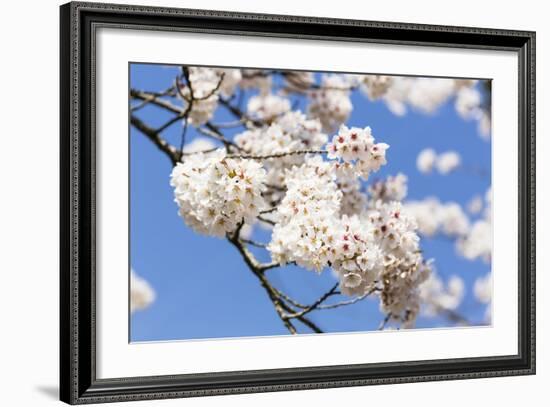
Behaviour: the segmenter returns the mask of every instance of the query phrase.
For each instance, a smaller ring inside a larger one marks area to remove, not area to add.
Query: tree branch
[[[227,239],[232,245],[236,247],[245,262],[254,275],[257,277],[272,302],[279,317],[291,334],[296,334],[297,332],[296,327],[292,324],[291,319],[297,319],[316,333],[321,333],[323,332],[318,326],[303,315],[292,317],[288,314],[295,314],[294,310],[287,305],[281,298],[279,295],[279,291],[274,288],[265,276],[261,265],[247,248],[241,244],[239,234],[244,223],[242,221],[241,223],[235,232],[227,235]]]
[[[435,308],[437,312],[441,314],[445,317],[451,321],[464,326],[470,326],[471,324],[468,320],[468,319],[463,316],[458,312],[454,310],[446,308],[440,305],[435,303],[431,303],[431,305]]]
[[[227,100],[220,98],[219,103],[228,109],[230,113],[232,113],[237,119],[242,120],[246,123],[250,123],[257,127],[262,127],[267,124],[260,120],[253,119],[246,114],[239,108],[230,104]]]
[[[220,129],[210,122],[205,122],[205,126],[208,130],[203,129],[199,128],[198,130],[202,133],[219,141],[223,143],[229,153],[231,147],[239,151],[244,151],[242,148],[232,141],[227,139],[224,135],[220,130]]]
[[[289,318],[297,318],[303,316],[312,311],[316,309],[322,303],[328,298],[333,295],[335,295],[336,289],[338,288],[339,284],[340,283],[336,283],[330,290],[325,293],[311,305],[301,311],[291,315],[289,315]]]
[[[157,147],[160,150],[169,158],[174,167],[178,161],[179,157],[178,152],[175,147],[170,144],[164,139],[160,136],[158,132],[148,126],[139,119],[132,115],[131,118],[131,124],[153,142]]]
[[[383,320],[382,320],[377,329],[380,330],[384,330],[385,327],[389,320],[391,319],[392,315],[391,313],[388,313]]]
[[[173,113],[180,114],[184,111],[180,108],[165,100],[159,99],[159,94],[150,93],[134,89],[130,89],[130,97],[141,100],[145,102],[153,104],[164,109]],[[133,107],[131,111],[137,110],[137,107]],[[174,90],[174,87],[170,88]]]
[[[240,242],[251,245],[252,246],[260,248],[267,248],[267,244],[258,242],[248,239],[240,238]]]
[[[320,304],[317,308],[318,310],[327,309],[332,309],[340,307],[354,304],[366,298],[376,291],[380,291],[378,287],[375,287],[363,294],[350,300],[347,300],[332,304]]]
[[[296,150],[292,151],[265,155],[241,154],[233,154],[228,156],[228,158],[232,158],[251,159],[261,160],[273,158],[279,158],[287,156],[309,154],[325,154],[328,152],[325,150]]]

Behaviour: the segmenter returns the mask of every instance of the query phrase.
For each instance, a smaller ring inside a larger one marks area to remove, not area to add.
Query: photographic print
[[[144,400],[481,378],[535,374],[535,242],[536,238],[535,179],[535,32],[463,26],[433,25],[205,10],[74,2],[60,6],[60,400],[73,404]]]
[[[389,75],[382,73],[353,73],[129,63],[130,258],[129,271],[130,342],[186,340],[419,329],[456,329],[491,325],[492,305],[491,80],[480,78],[449,78]]]

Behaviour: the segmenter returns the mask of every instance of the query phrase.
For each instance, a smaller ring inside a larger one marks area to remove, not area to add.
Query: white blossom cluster
[[[228,233],[233,232],[242,221],[252,223],[266,205],[262,195],[265,188],[264,182],[266,173],[261,164],[254,160],[231,158],[227,157],[224,150],[220,149],[207,155],[200,153],[187,157],[183,163],[178,163],[174,168],[171,175],[171,184],[174,188],[175,200],[179,207],[179,214],[189,226],[199,233],[221,237]]]
[[[440,78],[415,78],[411,80],[411,86],[407,95],[407,101],[412,107],[429,114],[434,112],[455,94],[455,82],[452,80]]]
[[[466,258],[471,260],[480,258],[486,262],[490,262],[492,255],[492,235],[493,231],[492,224],[492,191],[490,188],[486,193],[485,199],[486,203],[485,211],[482,218],[475,221],[469,229],[468,233],[461,238],[457,243],[457,247],[460,254]]]
[[[149,307],[154,301],[156,296],[155,292],[149,283],[144,279],[136,274],[133,269],[131,269],[130,276],[130,309],[131,313],[138,311],[143,310]]]
[[[392,316],[392,320],[400,320],[405,328],[412,326],[420,309],[420,302],[419,287],[429,276],[431,272],[431,264],[423,259],[419,246],[419,238],[416,232],[416,222],[403,211],[400,203],[396,202],[384,203],[378,201],[376,207],[367,214],[368,218],[374,228],[373,233],[383,251],[383,267],[378,278],[382,284],[381,301],[380,307],[383,312]]]
[[[194,125],[198,126],[209,120],[212,116],[218,104],[219,96],[216,90],[221,79],[219,74],[213,69],[200,67],[188,67],[189,84],[182,84],[180,90],[180,94],[183,99],[186,110],[191,103],[191,109],[188,115],[188,122]]]
[[[271,88],[272,84],[272,78],[270,74],[266,71],[258,69],[241,69],[242,77],[239,86],[243,89],[251,89],[255,88],[259,89],[262,94],[268,93]]]
[[[461,88],[474,86],[477,81],[465,80],[457,80],[442,78],[393,77],[391,84],[386,90],[382,97],[390,110],[397,115],[404,115],[407,111],[407,107],[409,106],[418,111],[429,114],[433,113],[457,93]]]
[[[284,113],[289,112],[291,108],[290,101],[286,98],[270,93],[256,95],[250,98],[248,103],[247,110],[251,117],[270,122],[279,116],[283,115]]]
[[[458,254],[469,260],[481,259],[489,263],[492,256],[492,207],[491,203],[492,199],[491,188],[486,192],[486,204],[484,212],[481,218],[471,222],[461,206],[454,202],[442,203],[437,199],[432,197],[419,201],[408,201],[404,206],[406,211],[417,220],[419,234],[431,237],[439,233],[456,240],[456,247]],[[475,213],[480,211],[480,203],[477,198],[475,202]]]
[[[370,127],[361,128],[353,127],[349,128],[345,125],[341,125],[339,131],[327,145],[328,157],[331,159],[339,159],[349,163],[353,163],[357,172],[363,179],[367,180],[370,173],[378,171],[382,165],[386,164],[386,159],[385,154],[390,145],[383,143],[376,143],[371,131]]]
[[[299,93],[304,93],[308,91],[314,84],[315,80],[314,76],[312,72],[304,71],[289,71],[284,73],[285,85],[285,92],[288,93],[294,92]]]
[[[340,213],[343,215],[349,215],[360,214],[365,209],[367,202],[367,195],[361,191],[361,184],[360,180],[357,176],[354,165],[348,162],[334,162],[334,169],[336,176],[336,183],[339,189],[342,193],[342,197],[340,207]]]
[[[375,226],[371,224],[365,214],[349,216],[345,215],[341,218],[335,244],[332,248],[334,252],[331,261],[331,267],[340,280],[340,290],[347,295],[363,295],[375,286],[383,269],[383,252],[376,234]]]
[[[431,114],[435,112],[444,104],[451,99],[455,98],[455,109],[460,116],[466,120],[474,120],[478,121],[479,134],[484,138],[488,138],[490,134],[491,121],[490,116],[486,109],[482,106],[483,102],[481,93],[476,88],[477,80],[465,79],[435,78],[424,78],[378,75],[346,75],[347,82],[353,86],[359,86],[363,93],[371,100],[381,99],[394,114],[401,116],[405,114],[409,107],[426,114]]]
[[[472,259],[481,258],[487,262],[490,262],[492,251],[492,224],[486,220],[479,220],[474,223],[466,236],[458,242],[458,248],[460,253],[467,259]]]
[[[479,195],[475,195],[468,203],[467,208],[469,213],[473,215],[476,215],[480,213],[483,209],[483,200],[481,196]]]
[[[189,84],[181,84],[180,95],[183,99],[185,108],[191,103],[191,109],[188,116],[191,124],[198,126],[208,121],[212,116],[217,107],[220,94],[226,97],[230,97],[241,80],[241,71],[238,69],[230,69],[197,67],[189,67],[188,72]]]
[[[438,154],[431,148],[424,149],[418,154],[416,164],[419,171],[426,174],[432,172],[435,168],[441,175],[446,175],[455,170],[461,165],[461,156],[455,151],[448,151]]]
[[[385,95],[393,84],[394,80],[393,77],[384,75],[363,75],[360,81],[361,86],[361,90],[367,95],[370,100],[376,100],[380,98]]]
[[[286,171],[286,194],[277,210],[279,220],[274,227],[271,241],[268,247],[274,261],[282,263],[293,262],[307,269],[320,271],[329,266],[339,278],[341,292],[347,295],[365,295],[371,290],[379,289],[381,302],[380,306],[383,312],[409,326],[414,322],[420,306],[418,287],[430,274],[430,265],[424,262],[419,247],[419,238],[416,232],[416,224],[412,218],[403,213],[400,202],[391,201],[385,202],[380,200],[360,212],[349,215],[342,212],[343,193],[338,184],[338,172],[352,178],[353,170],[349,164],[325,162],[318,156],[307,158],[304,164]]]
[[[386,202],[391,201],[402,201],[406,197],[408,189],[407,182],[407,178],[403,173],[399,173],[394,176],[389,176],[384,180],[379,180],[371,184],[368,189],[371,199],[375,200],[381,200]]]
[[[463,86],[458,90],[455,102],[455,108],[459,115],[466,120],[473,120],[478,121],[479,132],[484,139],[490,137],[490,126],[491,126],[489,114],[486,110],[482,108],[482,95],[475,87]]]
[[[248,130],[237,135],[234,140],[237,145],[245,151],[258,156],[288,153],[295,151],[318,150],[327,143],[327,135],[322,132],[320,122],[315,119],[307,119],[305,115],[298,111],[293,111],[280,116],[267,127]],[[280,157],[270,158],[262,160],[267,172],[266,183],[281,188],[284,184],[285,174],[284,170],[295,165],[301,165],[304,161],[304,154],[292,154]],[[279,194],[273,193],[273,198],[280,198]]]
[[[213,141],[204,137],[200,137],[193,139],[193,141],[185,145],[183,149],[183,153],[189,154],[208,151],[214,149],[215,145]]]
[[[430,277],[424,283],[420,285],[420,295],[423,305],[422,312],[428,316],[434,316],[440,313],[441,310],[456,310],[461,303],[465,294],[465,288],[464,281],[458,275],[452,275],[449,279],[446,284],[433,269]]]
[[[311,100],[309,106],[308,114],[312,117],[319,119],[321,121],[324,131],[329,132],[334,130],[348,119],[352,111],[353,107],[350,97],[350,90],[349,85],[343,77],[339,75],[331,74],[323,77],[320,89],[313,90],[309,95]]]
[[[189,84],[178,89],[186,107],[191,104],[188,122],[196,127],[210,120],[221,98],[229,98],[237,89],[258,89],[258,93],[248,99],[245,116],[255,119],[244,124],[246,130],[236,135],[227,149],[214,150],[215,144],[204,138],[196,138],[183,149],[182,161],[173,168],[170,181],[180,215],[188,226],[202,234],[223,237],[239,229],[249,234],[258,218],[272,225],[272,236],[267,248],[274,262],[282,264],[293,262],[304,268],[321,272],[328,267],[337,276],[341,293],[349,296],[378,295],[381,311],[406,327],[412,327],[423,303],[426,315],[435,315],[439,309],[455,310],[464,297],[464,282],[455,275],[446,283],[434,272],[432,263],[423,259],[418,235],[431,236],[439,234],[455,239],[458,252],[466,258],[491,260],[492,224],[490,190],[486,196],[487,207],[482,218],[472,223],[459,205],[453,202],[443,203],[435,198],[402,203],[407,194],[407,176],[401,173],[371,182],[368,188],[363,182],[385,165],[388,144],[376,141],[370,128],[349,127],[345,125],[352,111],[351,91],[358,88],[371,100],[381,100],[397,115],[404,115],[409,107],[429,115],[453,97],[458,114],[465,119],[478,121],[490,127],[490,119],[482,107],[482,97],[472,80],[399,77],[380,75],[323,75],[319,85],[311,72],[281,72],[282,90],[273,94],[274,83],[271,71],[188,67]],[[455,150],[438,153],[429,148],[421,151],[416,162],[419,172],[447,174],[461,166],[461,157]],[[308,97],[307,114],[292,110],[289,93],[299,93]],[[479,198],[469,206],[472,214],[480,213],[484,205]],[[486,291],[486,280],[478,281],[475,288],[477,295]],[[319,155],[325,145],[328,161]],[[329,142],[327,132],[334,134]]]
[[[453,171],[460,166],[461,160],[460,156],[457,152],[451,151],[441,153],[438,157],[436,164],[438,170],[443,176]]]
[[[227,98],[231,97],[242,79],[242,74],[240,69],[226,68],[215,68],[216,73],[221,77],[223,74],[223,79],[220,85],[219,90],[221,95]]]
[[[320,271],[333,259],[333,246],[336,240],[337,230],[337,221],[342,193],[338,190],[331,164],[318,156],[307,158],[304,164],[286,171],[285,180],[287,191],[277,210],[278,216],[278,223],[274,226],[271,242],[268,247],[274,261],[285,263],[292,261],[305,268]]]
[[[490,322],[492,318],[492,307],[493,285],[493,276],[491,271],[484,276],[479,278],[475,281],[473,290],[475,296],[478,301],[484,304],[488,304],[485,313],[485,321]]]
[[[470,222],[468,217],[456,202],[441,203],[437,198],[431,197],[420,201],[409,201],[404,204],[404,210],[417,221],[418,230],[422,235],[430,237],[440,233],[449,237],[462,237],[467,235],[470,229]]]

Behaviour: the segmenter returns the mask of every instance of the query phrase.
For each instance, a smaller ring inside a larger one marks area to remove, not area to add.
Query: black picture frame
[[[61,189],[60,202],[60,399],[71,404],[92,403],[321,388],[531,374],[535,374],[535,32],[520,31],[289,16],[73,2],[60,6],[60,142],[61,154],[60,177]],[[95,260],[95,71],[94,38],[96,27],[122,27],[135,30],[163,30],[242,35],[382,43],[392,44],[515,51],[519,60],[519,165],[518,169],[519,231],[518,297],[519,301],[519,352],[515,355],[429,361],[399,362],[232,372],[103,379],[96,379]]]

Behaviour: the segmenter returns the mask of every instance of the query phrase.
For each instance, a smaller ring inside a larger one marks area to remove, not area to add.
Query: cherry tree
[[[485,205],[485,217],[472,224],[460,205],[431,198],[421,201],[407,201],[407,176],[401,172],[375,181],[372,176],[391,159],[391,145],[384,142],[384,136],[364,123],[361,127],[349,126],[347,122],[353,109],[352,94],[358,92],[367,100],[383,102],[394,115],[403,116],[409,109],[429,115],[450,100],[454,101],[457,114],[463,119],[477,121],[480,137],[488,138],[490,133],[489,84],[473,80],[400,77],[378,75],[320,74],[294,71],[214,68],[182,66],[168,90],[131,89],[131,125],[151,141],[172,163],[170,181],[179,215],[185,224],[196,233],[226,240],[240,255],[244,264],[258,281],[281,321],[291,334],[298,333],[297,321],[311,332],[324,332],[311,318],[310,313],[352,305],[367,298],[375,298],[384,317],[378,326],[413,327],[419,313],[442,316],[458,324],[467,325],[472,323],[456,311],[464,295],[464,283],[458,275],[444,282],[436,271],[437,259],[424,258],[421,238],[440,235],[453,239],[460,255],[470,259],[484,258],[490,264],[491,248],[491,195],[489,190],[485,202],[479,197],[469,206],[479,214]],[[311,303],[304,303],[277,288],[270,279],[270,270],[292,264],[317,273],[334,273],[335,284]],[[425,149],[417,158],[417,169],[423,173],[437,172],[444,175],[461,168],[461,157],[456,152]],[[171,114],[170,119],[155,128],[139,118],[139,110],[151,103]],[[489,275],[477,281],[473,289],[482,303],[490,304],[490,279]],[[180,125],[182,130],[178,145],[171,144],[162,136],[167,128]],[[252,240],[249,232],[255,227],[270,230],[271,239],[263,242]],[[234,118],[230,121],[214,122],[216,109],[224,109]],[[271,260],[265,263],[259,260],[252,249],[267,251]],[[201,136],[189,143],[186,139],[190,126]],[[295,106],[290,97],[303,99],[303,108]]]

